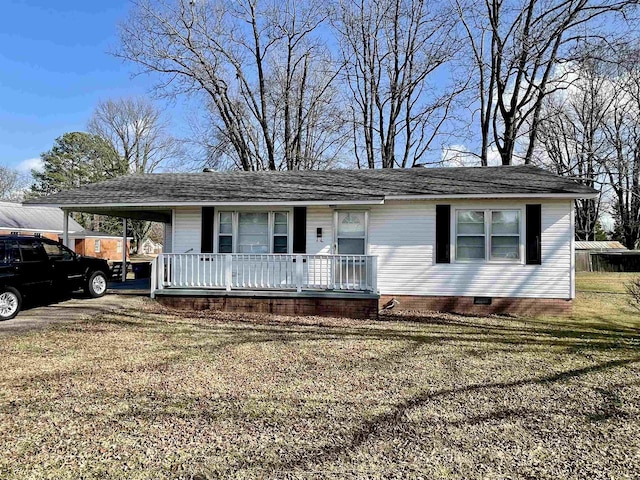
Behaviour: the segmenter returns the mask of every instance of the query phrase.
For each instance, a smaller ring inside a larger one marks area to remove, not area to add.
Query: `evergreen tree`
[[[597,221],[595,225],[595,241],[608,241],[609,239],[609,232],[605,231],[600,221]]]
[[[32,197],[51,194],[127,174],[128,170],[127,162],[121,158],[111,143],[96,135],[83,132],[73,132],[64,134],[56,139],[53,147],[48,151],[41,154],[43,165],[42,170],[31,170],[34,181],[28,195]],[[101,226],[100,230],[112,234],[120,234],[122,230],[120,220],[113,218],[107,218],[90,214],[73,212],[72,217],[87,229],[95,229],[97,221]]]
[[[99,136],[83,132],[67,133],[56,139],[52,149],[41,154],[43,165],[42,171],[35,170],[31,171],[34,181],[31,190],[32,196],[46,195],[65,190],[76,188],[91,183],[127,174],[127,165],[121,158],[111,144]]]

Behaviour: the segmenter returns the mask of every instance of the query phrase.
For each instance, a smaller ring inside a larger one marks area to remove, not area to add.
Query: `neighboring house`
[[[574,297],[574,199],[596,197],[597,191],[530,165],[501,167],[263,172],[207,172],[191,174],[157,174],[123,177],[28,201],[32,204],[53,205],[69,211],[80,211],[165,222],[164,252],[154,259],[151,294],[166,303],[196,307],[238,309],[284,313],[376,316],[378,308],[395,298],[398,310],[447,310],[476,313],[563,313],[569,311]]]
[[[141,251],[146,255],[151,255],[158,254],[162,253],[162,244],[157,243],[148,238],[143,241],[141,247]]]
[[[69,243],[77,254],[92,256],[114,262],[122,261],[123,255],[122,249],[123,241],[122,237],[102,232],[97,232],[90,230],[82,230],[82,231],[69,234]],[[127,241],[126,255],[129,259],[129,249],[132,238],[128,236]]]
[[[0,234],[39,235],[54,240],[58,241],[63,232],[63,218],[64,214],[61,209],[53,207],[26,207],[18,203],[8,202],[0,202]],[[82,226],[70,217],[68,227],[70,234],[84,230]]]
[[[37,235],[58,241],[62,239],[63,231],[64,213],[61,209],[53,207],[32,207],[10,202],[0,202],[0,234]],[[88,255],[114,261],[122,261],[122,237],[86,230],[77,222],[69,217],[69,227],[70,248],[79,254]]]

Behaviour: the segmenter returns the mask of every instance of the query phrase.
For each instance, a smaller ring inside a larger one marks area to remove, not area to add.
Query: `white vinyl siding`
[[[173,247],[173,253],[200,253],[201,245],[201,207],[181,207],[175,209],[174,214],[173,237],[174,242]]]
[[[522,200],[451,201],[453,218],[455,210],[521,210],[520,224],[524,225],[526,221],[524,210],[527,203],[542,203],[542,265],[525,265],[523,260],[516,262],[455,262],[455,230],[451,231],[452,264],[436,264],[434,259],[435,229],[435,201],[388,201],[383,205],[369,207],[368,233],[368,254],[378,256],[378,288],[382,294],[397,295],[520,297],[531,298],[572,298],[571,278],[571,214],[572,200]],[[306,254],[329,254],[333,252],[334,234],[333,230],[334,210],[323,206],[307,207]],[[174,216],[174,253],[183,253],[190,249],[195,253],[200,252],[200,207],[188,208],[176,208]],[[322,242],[317,239],[317,228],[322,228]]]
[[[388,201],[385,205],[372,207],[370,211],[369,230],[369,253],[378,256],[378,288],[382,294],[446,296],[474,296],[552,298],[571,298],[571,200],[532,200],[522,202],[491,200],[472,202],[451,202],[452,211],[459,209],[475,210],[524,208],[526,203],[542,203],[542,265],[526,265],[522,262],[517,263],[487,262],[454,262],[447,264],[436,264],[434,260],[435,226],[435,202]],[[455,238],[453,229],[451,251],[455,252]]]
[[[172,230],[172,224],[170,223],[165,223],[164,226],[164,233],[163,252],[166,253],[173,253],[172,246],[173,235]]]
[[[333,241],[333,226],[334,210],[328,207],[318,206],[307,207],[306,240],[306,254],[331,254]],[[317,234],[317,228],[322,228],[322,239],[318,241]]]

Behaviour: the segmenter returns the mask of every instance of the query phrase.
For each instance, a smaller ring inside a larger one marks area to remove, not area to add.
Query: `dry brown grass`
[[[611,295],[582,294],[572,319],[525,319],[481,318],[446,315],[388,317],[379,323],[339,319],[269,317],[249,315],[185,315],[160,310],[153,302],[133,298],[123,311],[42,331],[0,337],[0,479],[49,478],[367,478],[591,478],[614,479],[636,478],[640,469],[640,321],[621,304],[608,304]]]

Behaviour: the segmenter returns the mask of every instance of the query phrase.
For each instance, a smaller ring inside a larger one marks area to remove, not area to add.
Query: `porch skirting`
[[[358,293],[314,292],[239,291],[232,292],[196,289],[190,290],[182,289],[178,290],[164,289],[156,292],[156,300],[163,305],[171,308],[191,310],[217,310],[215,311],[266,313],[282,315],[292,315],[342,317],[362,319],[378,319],[379,295]]]
[[[394,298],[400,303],[393,310],[409,310],[425,312],[432,311],[449,312],[470,315],[476,315],[507,314],[521,316],[539,316],[543,315],[564,316],[571,314],[573,301],[569,299],[500,297],[492,297],[490,305],[474,304],[474,297],[460,296],[424,296],[402,295],[381,295],[380,300],[381,307]]]

